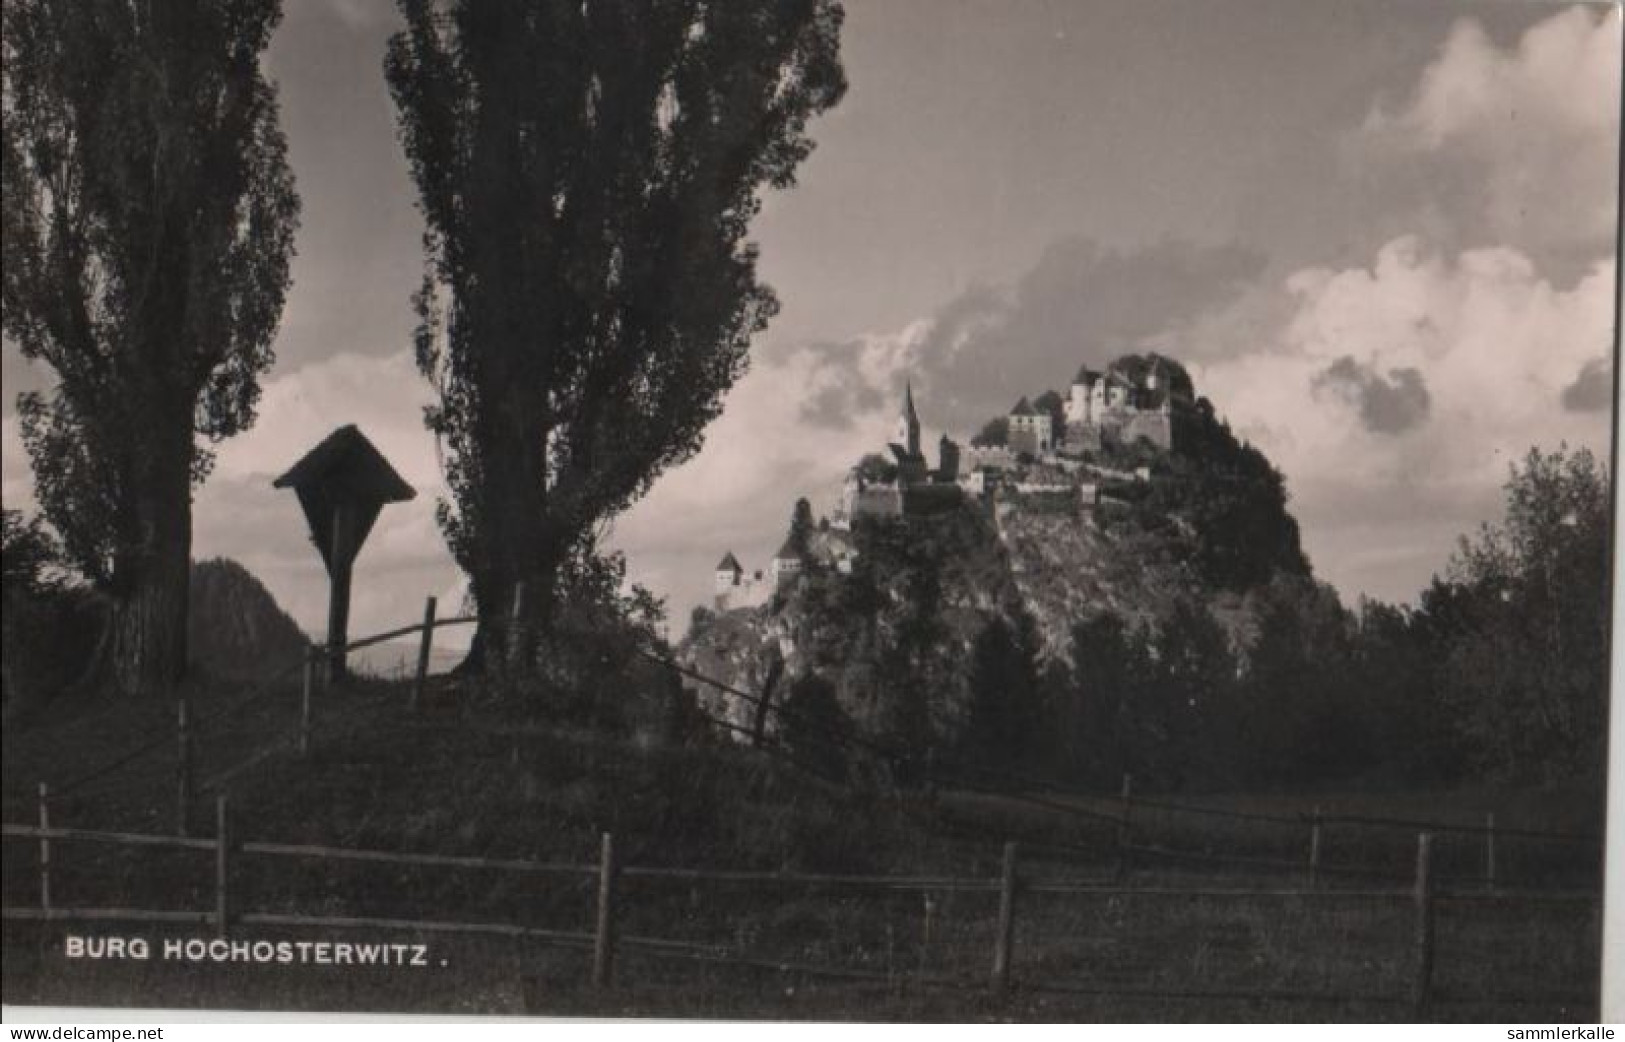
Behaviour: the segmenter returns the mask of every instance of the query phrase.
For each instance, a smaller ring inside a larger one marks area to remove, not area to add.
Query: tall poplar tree
[[[286,294],[298,209],[273,87],[259,62],[280,15],[280,0],[3,0],[3,41],[3,325],[26,357],[45,362],[56,379],[48,393],[21,395],[18,406],[41,507],[75,566],[113,597],[114,610],[105,645],[116,684],[129,693],[163,688],[184,671],[192,489],[209,471],[207,446],[250,426]]]
[[[418,297],[417,362],[439,395],[426,420],[442,446],[451,498],[440,506],[440,521],[456,558],[469,575],[479,618],[471,663],[489,668],[531,669],[541,637],[555,631],[574,569],[595,555],[598,527],[639,498],[662,471],[696,452],[725,392],[744,371],[749,341],[777,311],[776,297],[756,276],[757,249],[746,237],[764,188],[787,188],[813,144],[805,132],[810,118],[836,104],[846,88],[838,51],[842,8],[826,0],[399,0],[407,27],[391,40],[385,68],[426,227],[426,274]]]

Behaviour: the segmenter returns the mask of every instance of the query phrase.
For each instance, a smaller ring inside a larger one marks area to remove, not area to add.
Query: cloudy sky
[[[885,441],[903,380],[912,377],[926,431],[967,435],[1022,395],[1062,386],[1078,366],[1150,346],[1187,361],[1200,391],[1283,470],[1316,572],[1343,594],[1409,602],[1444,563],[1457,535],[1496,515],[1508,463],[1534,445],[1608,447],[1621,19],[1611,5],[1401,0],[847,0],[848,98],[812,128],[819,145],[792,191],[771,196],[757,225],[765,275],[785,304],[696,459],[669,474],[614,529],[634,577],[668,599],[675,627],[707,593],[713,562],[730,548],[750,567],[766,563],[799,494],[826,511],[850,462]],[[420,273],[419,225],[379,64],[396,16],[385,0],[295,0],[270,51],[304,210],[294,283],[257,427],[226,446],[196,505],[196,554],[241,559],[311,631],[324,621],[325,577],[290,494],[272,491],[270,479],[334,426],[355,421],[421,492],[415,503],[387,508],[358,564],[353,633],[411,620],[422,595],[457,596],[459,581],[431,518],[440,483],[434,446],[419,421],[428,393],[410,365],[410,296]],[[4,502],[30,506],[28,469],[17,439],[14,393],[47,380],[5,348]]]

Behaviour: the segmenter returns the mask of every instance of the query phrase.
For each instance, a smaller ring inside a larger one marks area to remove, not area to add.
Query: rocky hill
[[[261,582],[237,562],[218,558],[194,563],[191,570],[188,642],[191,661],[206,674],[219,677],[251,677],[299,658],[309,643],[292,618],[285,613]]]
[[[958,508],[897,517],[859,516],[821,521],[800,538],[801,565],[762,605],[697,613],[678,653],[696,671],[781,702],[799,677],[818,676],[832,684],[841,707],[858,727],[872,735],[919,731],[930,741],[954,743],[975,716],[978,641],[994,630],[1009,634],[1036,674],[1060,677],[1077,671],[1076,628],[1108,616],[1142,640],[1152,656],[1170,619],[1206,615],[1241,661],[1253,633],[1249,593],[1275,582],[1312,584],[1280,475],[1256,449],[1237,441],[1206,400],[1192,395],[1172,412],[1173,445],[1106,443],[1086,452],[1027,456],[1003,472],[959,477],[965,492]],[[746,728],[776,726],[743,701],[701,684],[694,689],[711,710]]]

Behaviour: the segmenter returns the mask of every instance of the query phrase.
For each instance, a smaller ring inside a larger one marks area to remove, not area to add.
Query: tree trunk
[[[113,681],[121,693],[148,697],[169,690],[184,674],[187,664],[187,625],[190,579],[192,438],[189,414],[183,414],[184,425],[172,422],[166,438],[152,438],[134,469],[136,480],[132,495],[133,543],[124,549],[114,581],[118,599],[113,619],[112,663]]]
[[[536,678],[544,647],[553,633],[560,568],[565,557],[556,526],[548,515],[542,463],[538,453],[527,449],[543,440],[535,431],[503,430],[500,446],[487,450],[486,458],[492,460],[484,493],[488,508],[481,512],[480,549],[481,566],[472,574],[478,621],[469,659],[470,668],[486,675],[520,682]]]

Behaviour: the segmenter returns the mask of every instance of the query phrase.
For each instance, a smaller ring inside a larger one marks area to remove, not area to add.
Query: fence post
[[[177,703],[177,797],[176,820],[177,835],[184,837],[189,833],[189,810],[192,797],[192,758],[188,700],[183,696]]]
[[[1493,811],[1487,813],[1486,818],[1485,849],[1485,868],[1487,887],[1492,891],[1496,888],[1497,878],[1497,857],[1495,832],[1496,826],[1495,815]]]
[[[1309,857],[1309,885],[1312,890],[1318,888],[1321,857],[1322,833],[1323,822],[1321,808],[1317,805],[1313,811],[1310,834]]]
[[[1015,893],[1017,878],[1017,843],[1007,841],[1004,846],[1000,887],[1000,899],[992,971],[992,988],[995,996],[1003,996],[1008,990],[1011,974],[1014,935]]]
[[[918,970],[920,977],[924,977],[928,969],[929,959],[933,938],[933,922],[936,909],[936,901],[932,892],[926,891],[923,896],[923,917],[922,940]]]
[[[307,650],[303,668],[299,742],[299,750],[301,757],[308,757],[311,750],[313,715],[313,692],[316,670],[316,658],[314,652]]]
[[[602,835],[592,981],[593,987],[601,989],[609,987],[613,981],[615,911],[618,868],[612,834],[607,832]]]
[[[39,842],[39,879],[40,909],[48,911],[51,907],[51,843],[47,836],[41,835]],[[49,806],[49,786],[43,781],[38,784],[38,825],[43,834],[50,829]]]
[[[228,796],[221,792],[216,799],[216,902],[215,917],[218,937],[224,938],[228,935],[230,906],[229,901],[229,859],[230,841]]]
[[[1117,838],[1118,859],[1116,875],[1119,882],[1127,877],[1132,868],[1132,859],[1130,849],[1132,838],[1132,811],[1133,807],[1132,788],[1132,774],[1125,773],[1122,780],[1120,816]]]
[[[420,642],[415,680],[411,698],[411,709],[415,712],[421,708],[425,693],[436,617],[437,597],[431,596],[426,599],[424,612],[423,627]]]
[[[1412,993],[1412,1013],[1418,1021],[1425,1016],[1428,1009],[1435,952],[1435,923],[1433,861],[1432,856],[1433,835],[1421,832],[1418,838],[1414,900],[1416,917],[1415,922],[1415,974]]]

